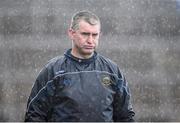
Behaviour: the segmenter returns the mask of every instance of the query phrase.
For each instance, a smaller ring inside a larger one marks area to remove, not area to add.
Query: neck
[[[75,57],[82,59],[88,59],[92,57],[94,53],[94,52],[90,54],[84,54],[82,55],[78,53],[75,51],[73,50],[75,49],[72,49],[71,54]]]

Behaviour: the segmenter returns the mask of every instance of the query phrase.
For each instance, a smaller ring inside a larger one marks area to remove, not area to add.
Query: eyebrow
[[[98,35],[98,33],[93,33],[85,32],[81,32],[82,35],[88,35],[92,34],[94,36]]]

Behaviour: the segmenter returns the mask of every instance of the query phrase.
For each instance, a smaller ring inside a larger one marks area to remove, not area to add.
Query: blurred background
[[[80,10],[89,10],[97,14],[100,18],[102,22],[102,35],[100,39],[100,44],[98,52],[108,57],[117,63],[128,80],[132,95],[133,106],[136,113],[135,121],[163,121],[180,121],[179,113],[180,114],[180,0],[1,0],[0,3],[0,121],[23,121],[27,100],[34,82],[39,72],[50,59],[58,55],[62,55],[67,49],[71,47],[71,42],[67,35],[67,30],[69,26],[72,14]]]

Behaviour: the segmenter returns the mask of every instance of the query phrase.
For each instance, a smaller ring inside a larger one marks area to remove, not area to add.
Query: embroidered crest
[[[106,86],[108,86],[112,84],[112,82],[109,76],[103,76],[102,81],[102,83]]]

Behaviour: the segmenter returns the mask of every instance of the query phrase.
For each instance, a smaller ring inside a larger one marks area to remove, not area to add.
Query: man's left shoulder
[[[119,78],[122,78],[123,76],[119,67],[117,63],[116,63],[112,60],[109,58],[108,58],[105,56],[98,54],[98,58],[100,63],[103,64],[103,69],[106,70],[107,70],[107,72],[117,75]]]
[[[119,74],[120,72],[119,66],[116,64],[118,63],[116,63],[112,60],[111,59],[99,54],[98,53],[98,58],[100,63],[103,64],[104,68],[108,68],[106,69],[111,73],[115,74]]]
[[[107,57],[100,54],[98,54],[98,56],[99,60],[100,60],[108,65],[111,65],[115,67],[118,67],[117,63],[114,62],[114,61]]]

